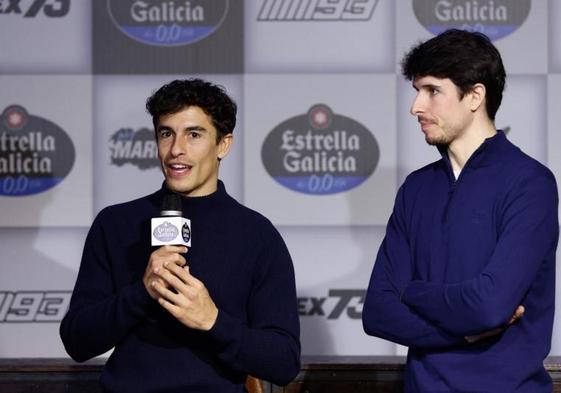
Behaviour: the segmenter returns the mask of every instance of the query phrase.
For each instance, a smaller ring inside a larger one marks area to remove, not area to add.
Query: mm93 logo
[[[293,117],[276,126],[264,140],[261,153],[262,161],[269,175],[284,187],[301,193],[325,195],[347,191],[361,184],[375,171],[379,158],[379,149],[378,144],[372,133],[362,124],[348,117],[334,113],[327,105],[318,104],[311,107],[307,113]]]
[[[70,303],[71,295],[71,291],[19,291],[15,292],[0,292],[0,323],[9,323],[52,322],[60,322],[64,316]]]
[[[300,21],[369,21],[379,0],[292,0],[288,2],[284,0],[264,0],[257,19],[259,21],[285,21],[289,22]]]
[[[0,195],[9,196],[22,196],[40,193],[54,187],[63,181],[72,169],[75,159],[75,150],[72,141],[62,128],[47,119],[29,114],[23,106],[13,105],[6,108],[0,117]]]
[[[174,46],[191,44],[209,36],[219,29],[228,14],[229,0],[214,0],[210,1],[200,0],[183,1],[179,0],[107,0],[107,7],[109,15],[115,26],[130,38],[145,44],[160,46]]]

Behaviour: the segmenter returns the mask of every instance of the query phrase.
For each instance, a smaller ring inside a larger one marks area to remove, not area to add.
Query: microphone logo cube
[[[191,237],[190,220],[183,217],[171,217],[159,217],[151,219],[151,242],[152,246],[171,245],[182,245],[190,247],[191,245]]]

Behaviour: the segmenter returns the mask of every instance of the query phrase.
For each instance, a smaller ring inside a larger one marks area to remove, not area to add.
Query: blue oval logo
[[[318,104],[311,107],[307,113],[290,118],[274,128],[266,138],[263,144],[261,154],[262,161],[269,175],[282,185],[297,192],[320,195],[332,194],[346,191],[356,187],[365,181],[374,171],[379,160],[379,146],[372,133],[362,124],[348,117],[336,114],[325,104]]]
[[[470,0],[413,0],[414,13],[421,24],[432,34],[437,35],[448,29],[455,28],[470,31],[476,31],[485,34],[492,40],[496,40],[511,34],[523,24],[529,15],[532,0],[480,0],[476,1]]]
[[[175,46],[192,44],[211,35],[221,26],[228,12],[229,0],[191,0],[187,1],[175,0],[107,0],[107,6],[109,15],[116,27],[129,37],[144,44],[159,46]]]
[[[73,167],[75,159],[75,150],[72,141],[62,128],[50,121],[38,116],[31,115],[20,105],[11,105],[4,110],[0,118],[0,195],[9,196],[20,196],[36,194],[52,188],[64,180]]]

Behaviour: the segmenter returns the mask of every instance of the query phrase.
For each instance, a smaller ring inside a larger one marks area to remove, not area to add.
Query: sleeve
[[[443,348],[465,343],[463,337],[456,337],[446,333],[426,320],[401,301],[401,293],[412,279],[413,275],[412,261],[409,244],[404,223],[404,187],[402,186],[397,194],[394,210],[387,225],[386,234],[377,256],[367,292],[362,316],[363,326],[366,333],[370,335],[380,337],[407,346],[421,348]]]
[[[141,280],[123,288],[116,294],[111,274],[111,268],[109,247],[102,224],[103,210],[93,223],[86,239],[80,267],[68,311],[60,324],[60,335],[67,352],[76,361],[81,362],[102,354],[111,349],[141,320],[145,317],[153,302]]]
[[[554,261],[559,234],[557,189],[553,175],[547,170],[547,176],[533,173],[518,176],[518,185],[507,194],[496,247],[485,269],[473,279],[451,284],[420,281],[412,281],[403,293],[403,301],[421,315],[449,333],[463,336],[481,333],[500,326],[507,323],[517,306],[521,304],[525,296],[544,261]]]
[[[300,331],[297,306],[294,272],[291,258],[284,242],[278,232],[273,228],[272,237],[264,243],[257,259],[252,289],[248,299],[247,311],[249,321],[248,325],[220,309],[215,324],[208,334],[216,345],[219,358],[234,369],[280,385],[285,385],[294,379],[300,369],[300,344],[299,337]]]

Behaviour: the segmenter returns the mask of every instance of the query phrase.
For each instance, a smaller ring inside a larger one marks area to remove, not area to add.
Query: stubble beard
[[[425,135],[425,140],[428,145],[435,146],[447,145],[450,143],[450,139],[446,134],[442,134],[434,137],[431,137],[427,135]]]

